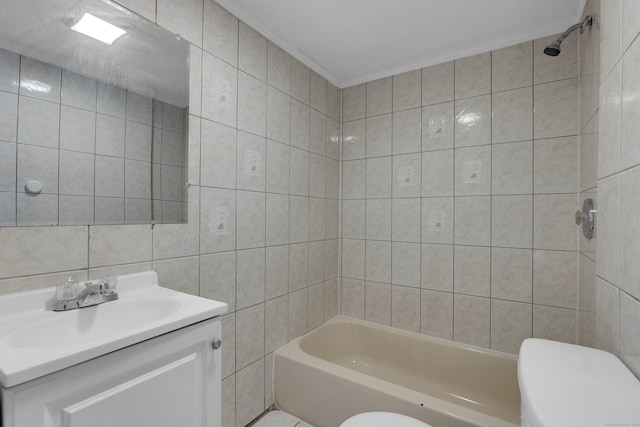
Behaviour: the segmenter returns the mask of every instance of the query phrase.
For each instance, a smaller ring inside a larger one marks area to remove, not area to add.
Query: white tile
[[[229,305],[229,312],[233,312],[236,308],[236,252],[226,252],[223,253],[201,256],[200,265],[200,296],[224,302]]]
[[[288,342],[288,296],[283,296],[266,302],[265,305],[264,333],[265,337],[265,351],[270,352],[274,351]]]
[[[637,186],[640,169],[635,168],[621,173],[620,175],[619,208],[620,215],[619,220],[619,232],[620,246],[619,258],[620,266],[618,287],[636,298],[640,297],[640,284],[636,279],[640,269],[636,257],[639,252],[638,231],[638,216],[634,214],[640,199],[640,190]],[[616,210],[610,210],[612,214]]]
[[[533,258],[533,302],[536,304],[558,307],[569,308],[575,308],[577,303],[577,258],[575,252],[567,252],[545,251],[535,250]]]
[[[259,249],[237,251],[236,276],[237,283],[236,288],[236,297],[237,309],[245,308],[265,301],[265,269],[266,255],[264,247]]]
[[[310,122],[309,131],[310,135],[309,148],[311,152],[325,156],[326,154],[328,140],[327,137],[327,119],[325,115],[312,109],[310,111]]]
[[[491,92],[491,55],[489,52],[460,59],[455,61],[455,98],[458,99],[487,94]]]
[[[202,46],[203,0],[189,0],[185,1],[169,0],[157,0],[157,23],[168,30],[179,35],[197,46]]]
[[[454,180],[454,150],[442,150],[440,151],[424,152],[422,155],[422,197],[453,196]]]
[[[421,293],[421,333],[440,338],[452,340],[453,336],[453,294],[442,292],[423,290]]]
[[[121,118],[124,118],[126,114],[126,103],[127,95],[126,90],[115,86],[99,82],[98,81],[97,94],[97,112]]]
[[[531,86],[533,81],[533,42],[526,42],[498,50],[492,51],[492,89],[494,92]]]
[[[366,119],[366,133],[367,137],[366,144],[366,158],[382,156],[387,156],[392,154],[392,114],[385,114],[378,116]]]
[[[297,59],[292,57],[291,60],[291,96],[306,105],[309,105],[310,99],[310,69]]]
[[[19,226],[57,225],[59,221],[58,211],[59,203],[57,195],[41,194],[36,197],[32,197],[23,193],[17,193],[16,224]]]
[[[471,197],[458,197],[455,201],[455,221],[454,240],[456,244],[477,245],[489,246],[490,242],[491,226],[491,198],[488,196],[475,196]]]
[[[533,337],[565,342],[572,343],[576,343],[576,332],[577,326],[575,310],[543,306],[539,305],[533,305]]]
[[[42,185],[42,194],[58,194],[59,167],[58,169],[59,155],[58,151],[59,150],[18,144],[17,149],[17,175],[16,192],[26,192],[25,187],[28,181],[33,180],[39,181]]]
[[[597,191],[598,210],[597,223],[598,230],[597,241],[597,251],[598,261],[596,265],[597,274],[605,280],[615,285],[619,285],[620,249],[620,215],[621,213],[619,204],[620,178],[619,174],[605,179],[599,180]]]
[[[265,246],[265,211],[266,207],[265,194],[261,193],[244,191],[237,191],[237,249],[244,249]]]
[[[525,249],[491,248],[491,297],[499,299],[524,302],[532,302],[532,267],[533,263],[532,256],[532,250]]]
[[[90,237],[89,244],[89,266],[93,267],[114,265],[148,261],[152,259],[152,231],[150,225],[132,225],[128,226],[92,226],[89,230]]]
[[[236,241],[236,237],[235,233],[236,227],[236,192],[231,190],[213,189],[201,187],[200,250],[202,254],[226,251],[235,249]]]
[[[395,112],[420,107],[421,105],[421,88],[422,80],[421,69],[408,72],[393,76],[393,111]]]
[[[289,96],[269,86],[267,89],[267,138],[288,144],[290,140],[291,112],[291,104]]]
[[[614,0],[606,3],[608,7],[601,7],[600,12],[599,24],[600,29],[601,75],[604,79],[622,55],[622,36],[623,32],[621,0]]]
[[[392,319],[391,326],[409,331],[420,332],[420,322],[421,318],[420,311],[420,290],[415,288],[392,285]]]
[[[245,132],[239,131],[237,137],[237,164],[236,168],[237,178],[237,188],[245,190],[260,191],[265,191],[265,171],[266,143],[265,139]]]
[[[366,136],[365,119],[348,122],[343,124],[343,136],[342,159],[345,160],[365,159]]]
[[[243,71],[262,81],[266,81],[267,77],[267,39],[243,22],[240,22],[239,29],[239,43],[238,68]]]
[[[629,65],[626,60],[617,65],[600,86],[600,105],[598,117],[598,157],[597,171],[598,177],[605,177],[619,170],[621,161],[620,153],[621,147],[621,134],[628,138],[633,138],[628,132],[635,132],[633,123],[628,121],[634,118],[634,101],[630,98],[622,98],[622,64]],[[627,120],[621,122],[622,106],[623,101],[625,105],[625,116]],[[634,151],[629,149],[634,146],[626,142],[627,156]],[[629,85],[635,85],[635,81],[627,79],[625,82],[628,90]],[[631,58],[632,51],[626,57]]]
[[[574,135],[578,134],[578,79],[573,78],[566,80],[538,85],[534,86],[534,138],[538,139]]]
[[[21,96],[24,96],[57,103],[60,103],[61,79],[61,68],[23,56],[20,65],[20,88],[19,92]]]
[[[264,359],[261,359],[256,362],[243,369],[236,372],[236,416],[235,425],[240,426],[245,426],[264,411]]]
[[[125,197],[143,199],[151,199],[151,163],[125,159]]]
[[[203,74],[209,78],[203,79],[202,96],[202,113],[203,117],[228,126],[236,126],[238,102],[238,74],[235,68],[219,59],[205,52],[203,55]]]
[[[0,191],[5,192],[16,192],[16,182],[17,154],[16,150],[18,145],[14,143],[0,141]]]
[[[416,287],[420,287],[421,283],[421,247],[420,243],[392,242],[392,273],[391,282],[395,285],[402,285]]]
[[[322,114],[326,114],[327,100],[327,80],[314,71],[311,71],[310,76],[310,99],[309,103],[310,107],[314,109]]]
[[[365,241],[360,240],[342,239],[342,273],[343,277],[357,279],[364,279],[365,275]]]
[[[391,285],[387,284],[372,282],[366,282],[365,295],[365,320],[380,324],[387,325],[391,325]]]
[[[101,156],[95,156],[95,190],[96,196],[113,197],[124,197],[124,159],[115,157]]]
[[[126,126],[125,158],[149,162],[151,161],[152,143],[152,127],[148,125],[127,121]],[[61,145],[64,146],[64,140],[61,138]],[[163,140],[166,140],[165,136],[163,131]]]
[[[495,300],[491,300],[491,348],[496,350],[514,354],[518,354],[521,344],[523,340],[532,336],[532,305],[518,302]]]
[[[611,285],[600,279],[596,280],[596,325],[595,336],[598,348],[617,355],[619,354],[620,336],[620,300],[621,298],[619,289]]]
[[[87,227],[45,227],[23,228],[3,228],[0,233],[0,254],[3,260],[0,270],[0,277],[5,278],[63,271],[87,269],[87,246],[88,236]]]
[[[455,246],[454,253],[454,290],[456,294],[461,294],[481,296],[486,297],[490,296],[490,284],[491,254],[489,247]]]
[[[491,191],[491,146],[482,146],[459,149],[455,150],[455,196],[478,195],[488,195]]]
[[[420,197],[421,193],[421,153],[414,153],[416,154],[398,155],[393,157],[392,194],[394,198],[407,197]]]
[[[90,196],[79,196],[59,195],[59,225],[90,225],[94,223],[94,198]]]
[[[0,91],[14,93],[18,93],[19,85],[19,81],[20,55],[10,51],[0,49]]]
[[[367,240],[365,252],[366,252],[366,261],[365,278],[369,281],[387,283],[391,283],[391,242],[383,242],[371,240]]]
[[[476,97],[455,101],[455,146],[456,148],[491,144],[491,95],[484,95]]]
[[[421,152],[421,108],[415,108],[413,109],[397,112],[393,114],[393,154],[401,154]]]
[[[367,159],[366,164],[366,198],[390,198],[392,190],[392,159],[391,156]]]
[[[454,102],[447,102],[423,107],[422,112],[422,146],[425,151],[453,148],[454,144]]]
[[[375,199],[371,200],[366,200],[366,238],[376,240],[391,240],[391,199]],[[346,224],[343,223],[343,230],[346,230]],[[343,210],[344,208],[344,204],[348,201],[343,201]]]
[[[280,246],[268,247],[266,249],[266,298],[267,300],[284,295],[288,293],[289,287],[288,269],[289,263],[289,249],[287,245]]]
[[[126,103],[127,101],[126,110],[126,118],[129,120],[149,125],[153,125],[153,104],[152,99],[142,95],[137,94],[127,90]]]
[[[488,348],[490,344],[490,300],[487,298],[455,294],[454,297],[454,340],[460,342]]]
[[[576,250],[577,246],[577,235],[578,229],[575,225],[574,218],[574,214],[578,206],[576,195],[536,195],[534,198],[534,227],[533,240],[534,248],[539,249],[566,250]]]
[[[309,196],[309,172],[310,174],[309,165],[309,152],[292,147],[291,146],[289,155],[290,161],[290,190],[291,194]]]
[[[383,114],[392,113],[392,77],[387,77],[379,80],[371,81],[366,83],[366,113],[367,117],[377,116]]]
[[[267,142],[266,175],[266,189],[268,192],[283,193],[289,194],[290,184],[289,174],[290,168],[289,148],[288,146],[274,141],[268,140]]]
[[[265,332],[265,308],[264,304],[259,304],[236,312],[236,369],[239,370],[256,361],[264,356]]]
[[[206,120],[202,120],[201,160],[207,167],[202,168],[201,179],[202,185],[226,188],[236,188],[236,130],[232,128],[213,122]]]
[[[421,226],[423,243],[431,243],[452,244],[454,237],[454,197],[442,197],[440,198],[422,198],[422,222]]]
[[[326,207],[327,203],[325,199],[321,198],[310,198],[309,203],[309,240],[323,240],[326,236]],[[338,226],[334,222],[333,227]],[[331,220],[335,222],[336,218]]]
[[[421,250],[421,288],[428,289],[452,292],[454,275],[453,271],[454,259],[453,245],[443,245],[423,244]]]
[[[421,218],[421,202],[420,198],[408,198],[404,199],[392,199],[392,241],[416,242],[420,242]]]
[[[288,53],[269,40],[267,50],[268,54],[267,67],[267,81],[269,85],[287,94],[290,94],[291,69],[291,59]]]
[[[620,357],[636,376],[640,371],[640,362],[638,359],[639,349],[638,332],[638,325],[640,325],[640,307],[638,301],[624,293],[620,293]]]
[[[92,111],[96,111],[97,95],[97,81],[84,76],[79,75],[63,69],[62,74],[62,81],[61,102],[63,104]]]
[[[15,142],[17,135],[16,131],[18,122],[18,96],[16,95],[0,91],[0,139],[4,141]]]
[[[242,72],[238,72],[238,129],[244,130],[260,136],[266,137],[266,115],[267,95],[265,83]]]
[[[342,206],[342,238],[359,239],[365,239],[365,200],[344,200]]]
[[[491,235],[491,242],[492,246],[505,247],[528,248],[532,247],[533,198],[531,195],[530,195],[525,195],[521,196],[492,196]]]
[[[640,91],[640,86],[636,80],[631,77],[640,70],[640,44],[633,43],[622,60],[622,94],[620,144],[620,167],[625,168],[640,164],[640,151],[634,142],[634,137],[638,130],[637,122],[631,122],[640,118],[640,106],[635,98]],[[605,118],[613,120],[611,124],[603,126],[603,131],[609,131],[612,135],[606,135],[602,145],[608,143],[612,145],[612,152],[610,156],[615,156],[615,150],[616,136],[614,126],[618,126],[617,106],[611,106],[615,109]],[[608,79],[613,80],[608,84],[603,85],[603,90],[611,85],[611,91],[613,96],[617,95],[618,76],[614,75],[619,71],[615,70]],[[615,166],[613,157],[611,167]],[[611,169],[611,173],[617,171]],[[605,148],[605,153],[609,150]],[[613,102],[617,101],[614,97]]]
[[[97,155],[98,154],[124,158],[125,150],[125,121],[124,119],[103,114],[98,114],[96,118],[96,145],[95,150]]]
[[[316,285],[324,281],[324,268],[325,260],[324,241],[314,241],[309,243],[309,285]],[[322,295],[319,295],[321,287],[316,286],[315,290],[310,293],[309,297],[314,296],[322,300]],[[322,316],[318,312],[322,311],[317,309],[315,313],[308,313],[311,315],[319,316],[321,321]],[[319,306],[323,306],[323,301],[317,302]],[[314,327],[319,326],[316,323]],[[312,327],[310,321],[310,328]]]
[[[569,137],[567,138],[557,138],[534,141],[534,191],[536,194],[543,193],[572,193],[578,191],[578,137]]]
[[[363,118],[366,116],[366,85],[362,84],[343,89],[343,97],[342,101],[343,105],[342,109],[343,113],[343,121],[345,122]]]
[[[342,195],[343,199],[349,199],[364,198],[365,194],[365,160],[355,160],[353,161],[346,161],[342,162],[343,173],[342,174],[342,186],[343,184]]]
[[[520,141],[533,139],[533,107],[532,88],[529,87],[492,94],[492,107],[493,111],[492,122],[492,143]]]
[[[310,142],[310,116],[309,107],[301,102],[291,99],[291,126],[290,141],[291,145],[302,149],[309,150]]]
[[[71,107],[62,106],[60,113],[60,148],[70,150],[91,153],[95,153],[95,131],[96,115],[95,113]]]
[[[454,100],[454,62],[451,61],[422,69],[422,105],[430,105]]]
[[[492,194],[496,195],[509,194],[531,194],[533,191],[533,143],[529,141],[501,144],[492,145]]]
[[[308,329],[308,318],[307,289],[301,289],[303,290],[296,291],[289,294],[289,340],[291,340],[305,334]]]
[[[289,196],[276,194],[266,194],[266,244],[268,245],[289,244]]]
[[[21,97],[19,103],[18,112],[20,119],[18,122],[18,143],[56,148],[59,146],[60,114],[60,105],[26,97]],[[90,115],[89,112],[84,115]]]
[[[304,197],[290,196],[290,242],[292,243],[305,242],[309,240],[309,197]]]
[[[158,273],[158,281],[159,285],[167,288],[197,296],[199,295],[199,257],[176,258],[172,259],[153,261],[153,270]]]
[[[72,152],[60,150],[59,194],[82,196],[94,196],[94,156],[90,154]],[[114,179],[118,180],[123,174]]]

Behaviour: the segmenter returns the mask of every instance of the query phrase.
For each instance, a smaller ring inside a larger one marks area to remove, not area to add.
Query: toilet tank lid
[[[540,339],[526,339],[520,349],[518,365],[518,379],[524,412],[533,426],[556,426],[571,427],[575,426],[640,425],[640,382],[622,362],[611,353],[581,346]]]

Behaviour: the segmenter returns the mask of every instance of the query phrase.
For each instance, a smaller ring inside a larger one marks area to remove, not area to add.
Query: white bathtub
[[[276,406],[317,427],[336,427],[352,415],[367,411],[391,411],[414,417],[435,427],[515,427],[520,425],[520,397],[517,379],[517,356],[395,329],[338,315],[319,328],[277,350],[274,357],[274,395]]]

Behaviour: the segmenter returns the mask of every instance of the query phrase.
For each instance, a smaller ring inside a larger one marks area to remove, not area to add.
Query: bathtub
[[[435,427],[520,427],[520,397],[517,379],[517,356],[395,329],[338,315],[319,328],[277,350],[274,355],[274,397],[276,406],[317,427],[337,427],[350,416],[367,411],[389,411],[411,416]]]

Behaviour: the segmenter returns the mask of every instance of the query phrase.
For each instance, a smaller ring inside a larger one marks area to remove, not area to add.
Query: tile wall
[[[119,2],[191,42],[190,113],[189,117],[188,218],[187,224],[0,228],[0,294],[49,286],[73,276],[75,280],[154,269],[158,272],[161,284],[229,303],[229,313],[223,317],[223,426],[244,426],[272,403],[272,351],[338,313],[339,187],[339,150],[341,91],[210,0],[123,0]]]
[[[640,132],[640,96],[639,78],[640,72],[640,43],[637,37],[640,31],[640,4],[632,0],[608,0],[597,2],[588,2],[587,7],[599,13],[598,28],[600,56],[595,73],[596,87],[599,91],[597,131],[597,158],[598,233],[596,240],[597,259],[594,280],[591,264],[586,270],[580,287],[582,316],[580,321],[581,343],[597,347],[617,354],[636,375],[640,376],[640,283],[640,227],[638,211],[640,204],[640,151],[637,136]],[[587,92],[588,97],[597,98]]]
[[[578,182],[579,116],[578,39],[575,33],[563,43],[562,55],[552,59],[541,52],[553,36],[343,89],[342,313],[387,325],[508,352],[516,353],[523,338],[534,336],[569,342],[576,342],[577,266],[577,230],[573,219],[577,204]]]
[[[33,59],[0,49],[0,114],[2,121],[0,128],[0,226],[115,224],[150,223],[152,218],[158,222],[184,222],[185,177],[184,158],[186,151],[185,110],[118,87],[103,83]],[[37,180],[43,185],[41,194],[28,194],[25,189],[26,181]]]

